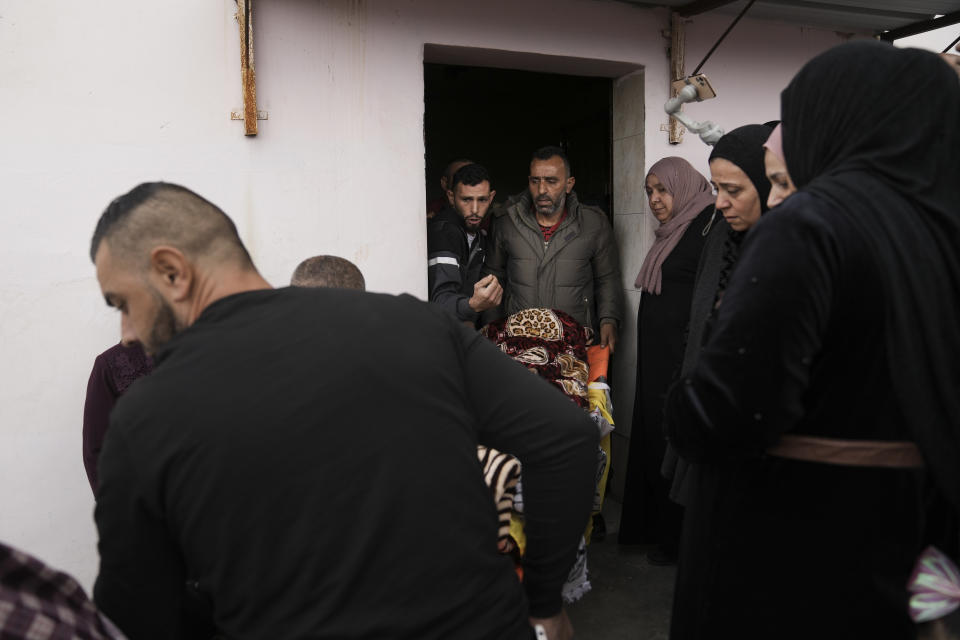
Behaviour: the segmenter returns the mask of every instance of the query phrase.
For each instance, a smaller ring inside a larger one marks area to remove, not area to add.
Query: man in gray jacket
[[[504,288],[505,312],[509,315],[526,308],[551,308],[566,312],[582,325],[599,331],[599,344],[607,346],[613,352],[623,314],[618,254],[610,223],[602,210],[579,203],[573,188],[575,182],[566,154],[558,147],[544,147],[535,152],[531,160],[528,190],[510,199],[503,214],[495,220],[493,239],[487,257],[485,271],[496,276]]]

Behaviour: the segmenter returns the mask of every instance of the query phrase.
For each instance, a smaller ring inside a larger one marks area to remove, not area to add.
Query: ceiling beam
[[[710,11],[723,6],[732,4],[737,0],[695,0],[691,2],[671,8],[682,17],[689,17]]]
[[[882,40],[891,42],[898,39],[927,32],[944,27],[960,23],[960,10],[932,19],[918,22],[884,32],[879,35]]]
[[[866,15],[897,20],[919,21],[933,18],[935,14],[904,8],[891,9],[872,7],[865,7],[858,4],[849,4],[837,2],[825,2],[810,0],[764,0],[764,4],[782,6],[794,9],[810,9],[831,12],[841,14]]]

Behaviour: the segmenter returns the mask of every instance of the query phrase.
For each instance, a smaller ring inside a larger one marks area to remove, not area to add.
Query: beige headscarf
[[[685,160],[679,157],[666,157],[655,163],[649,170],[647,176],[655,174],[673,198],[673,216],[655,231],[656,240],[647,255],[634,285],[646,292],[659,295],[661,291],[662,275],[662,265],[673,249],[679,242],[687,228],[701,211],[715,201],[710,183]]]

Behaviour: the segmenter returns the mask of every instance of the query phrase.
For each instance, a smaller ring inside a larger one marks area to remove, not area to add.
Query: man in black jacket
[[[458,169],[453,176],[448,194],[453,207],[444,209],[428,223],[428,278],[429,300],[441,305],[458,319],[475,327],[483,312],[496,307],[501,301],[503,290],[496,276],[490,275],[480,278],[485,259],[487,244],[486,229],[482,228],[496,193],[491,188],[491,181],[485,168],[473,162]]]
[[[111,203],[98,223],[90,249],[105,300],[125,314],[157,366],[151,375],[136,381],[116,405],[102,453],[95,517],[99,531],[100,571],[94,591],[96,604],[131,638],[188,638],[193,630],[183,615],[185,579],[206,600],[219,633],[229,638],[282,640],[286,638],[529,639],[532,624],[543,624],[552,640],[568,639],[572,631],[562,608],[561,588],[574,559],[593,496],[597,429],[583,411],[442,310],[412,299],[340,289],[273,288],[259,275],[229,218],[219,208],[181,186],[156,183],[140,185]],[[524,583],[517,582],[510,558],[497,552],[497,516],[477,460],[478,442],[511,453],[523,463],[527,544]]]

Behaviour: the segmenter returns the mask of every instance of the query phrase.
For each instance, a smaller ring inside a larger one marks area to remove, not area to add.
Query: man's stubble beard
[[[156,290],[150,289],[158,305],[157,310],[152,323],[148,340],[142,341],[146,350],[152,354],[178,334],[182,329],[177,320],[172,306],[168,304]]]
[[[557,201],[551,200],[551,207],[550,211],[545,211],[540,208],[541,207],[540,203],[535,201],[537,212],[542,215],[547,217],[551,217],[564,209],[567,193],[562,193]]]

